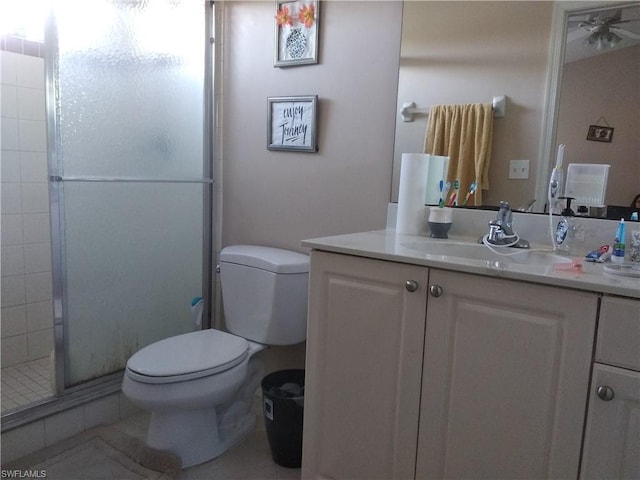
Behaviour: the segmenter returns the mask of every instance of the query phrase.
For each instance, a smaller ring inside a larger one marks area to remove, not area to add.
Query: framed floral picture
[[[317,95],[311,96],[275,97],[268,97],[267,145],[267,150],[287,150],[307,152],[317,152],[316,128],[317,110]]]
[[[318,63],[319,0],[276,0],[275,31],[275,48],[274,67],[283,67]]]

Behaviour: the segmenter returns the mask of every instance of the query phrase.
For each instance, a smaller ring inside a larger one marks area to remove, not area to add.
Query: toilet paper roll
[[[398,206],[396,228],[397,233],[417,235],[426,234],[425,201],[427,180],[429,164],[429,155],[425,154],[421,154],[403,153],[401,159],[401,166],[399,187]]]

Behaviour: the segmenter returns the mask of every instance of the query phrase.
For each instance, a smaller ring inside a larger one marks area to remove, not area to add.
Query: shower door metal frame
[[[212,306],[214,301],[213,250],[213,191],[214,185],[212,160],[213,104],[213,46],[210,42],[214,26],[212,20],[213,4],[205,0],[205,34],[202,40],[205,44],[203,61],[205,65],[203,84],[204,113],[203,118],[203,178],[152,179],[124,177],[81,177],[64,175],[63,160],[60,150],[60,135],[56,95],[58,87],[58,37],[53,15],[48,20],[45,45],[47,107],[47,129],[51,231],[53,283],[54,335],[56,396],[77,392],[96,391],[96,398],[120,389],[123,372],[116,372],[68,387],[65,382],[68,372],[65,360],[68,323],[66,308],[67,302],[66,248],[65,229],[64,184],[68,182],[201,184],[205,187],[203,191],[203,248],[202,293],[204,304],[202,328],[210,327]]]

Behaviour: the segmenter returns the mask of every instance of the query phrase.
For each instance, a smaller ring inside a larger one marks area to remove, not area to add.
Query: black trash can
[[[273,460],[279,465],[290,468],[297,468],[301,467],[302,448],[303,409],[305,369],[293,369],[274,372],[264,377],[261,384],[263,399],[263,413],[268,440]]]

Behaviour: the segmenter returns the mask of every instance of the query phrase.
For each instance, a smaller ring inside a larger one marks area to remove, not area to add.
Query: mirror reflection
[[[609,3],[604,7],[593,3],[563,2],[561,8],[551,2],[441,2],[411,1],[404,4],[398,95],[392,201],[397,201],[401,153],[423,153],[429,108],[434,105],[491,102],[496,95],[505,95],[507,99],[505,116],[494,120],[493,145],[487,190],[483,191],[482,206],[491,207],[506,199],[515,208],[525,207],[535,199],[532,211],[543,211],[546,206],[546,191],[558,144],[565,143],[564,167],[571,163],[611,164],[605,204],[630,207],[632,200],[640,191],[639,99],[640,41],[640,2]],[[612,133],[611,141],[586,140],[590,127],[594,125]],[[400,111],[408,101],[416,104],[416,111],[411,122],[403,121]],[[513,178],[512,165],[527,166],[522,178]],[[557,45],[550,45],[550,39],[556,38]]]

